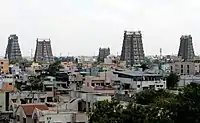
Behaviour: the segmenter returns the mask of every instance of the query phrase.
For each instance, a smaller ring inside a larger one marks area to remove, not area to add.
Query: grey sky
[[[199,36],[200,30],[200,0],[1,0],[0,7],[0,14],[1,18],[0,23],[0,55],[4,55],[6,44],[7,46],[7,38],[10,34],[15,33],[19,36],[19,41],[22,52],[25,56],[30,55],[30,49],[35,49],[36,37],[47,38],[51,38],[54,55],[58,55],[61,53],[64,55],[89,55],[93,55],[98,53],[98,47],[110,47],[113,54],[121,53],[121,48],[123,37],[123,30],[141,30],[143,35],[143,41],[145,54],[159,54],[159,48],[163,48],[163,54],[177,54],[178,50],[180,36],[183,34],[192,34],[195,53],[200,53],[200,34]]]

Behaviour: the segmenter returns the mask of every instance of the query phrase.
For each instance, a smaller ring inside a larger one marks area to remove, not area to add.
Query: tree
[[[33,90],[43,90],[43,78],[40,76],[31,76],[33,77],[29,78],[29,82],[31,85],[30,89]]]
[[[176,86],[177,88],[177,85],[179,80],[179,76],[174,73],[170,73],[170,75],[168,76],[166,80],[167,88],[170,89],[174,89]]]
[[[120,105],[118,101],[114,100],[113,99],[110,103],[107,99],[106,101],[101,101],[96,103],[95,105],[95,109],[94,109],[92,114],[90,114],[90,118],[89,123],[119,123],[120,121],[120,117],[122,114],[122,109],[123,109],[121,105]]]
[[[171,104],[168,108],[169,111],[170,109],[170,115],[169,115],[173,120],[175,122],[182,122],[195,123],[199,123],[200,121],[200,85],[192,83],[193,84],[191,84],[187,86],[182,90],[177,97],[177,102],[175,103],[171,103]]]
[[[75,64],[78,64],[78,58],[75,59]]]
[[[145,105],[152,105],[164,108],[165,107],[171,103],[172,102],[176,101],[175,99],[176,95],[168,92],[165,90],[157,90],[159,91],[153,90],[145,90],[136,94],[136,101],[138,104]]]
[[[57,60],[59,61],[54,62],[54,63],[49,65],[48,71],[50,75],[54,75],[58,70],[59,72],[59,69],[63,68],[61,64],[61,61]]]
[[[184,122],[191,123],[199,123],[200,121],[200,85],[193,83],[189,85],[182,89],[178,95],[172,94],[164,90],[155,91],[153,90],[144,91],[137,94],[136,103],[130,102],[129,103],[126,107],[121,106],[119,102],[115,101],[116,100],[109,102],[110,101],[105,101],[97,102],[96,108],[93,111],[90,118],[90,123],[110,123],[108,122],[115,123],[180,123]]]
[[[143,64],[141,65],[142,71],[146,71],[144,70],[148,69],[148,66],[145,64]]]
[[[137,104],[132,103],[134,102],[128,102],[130,103],[126,106],[128,107],[123,107],[119,102],[114,100],[115,101],[108,102],[110,101],[104,101],[98,102],[94,105],[96,106],[91,115],[89,121],[89,123],[171,123],[169,122],[171,119],[165,116],[165,113],[160,113],[162,109],[158,107],[154,106],[145,106]]]

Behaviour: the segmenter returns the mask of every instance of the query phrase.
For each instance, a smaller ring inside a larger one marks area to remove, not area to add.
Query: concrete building
[[[187,86],[188,84],[195,83],[200,84],[200,76],[198,75],[181,75],[178,83],[178,87],[181,88]]]
[[[104,58],[105,58],[110,55],[110,48],[99,48],[99,50],[98,61],[104,62]]]
[[[84,113],[72,111],[59,112],[55,111],[47,110],[48,111],[44,110],[35,109],[32,115],[32,120],[33,118],[34,123],[42,123],[40,122],[45,123],[87,123],[88,121],[88,117],[86,113]]]
[[[191,61],[193,60],[195,56],[194,51],[192,40],[192,39],[191,35],[182,35],[180,39],[180,44],[178,54],[179,58],[180,57],[185,61]]]
[[[8,59],[0,59],[0,72],[4,74],[8,74],[9,72],[9,63]]]
[[[121,59],[122,61],[126,61],[127,65],[133,66],[135,64],[139,64],[143,62],[144,60],[144,52],[142,40],[142,36],[141,31],[132,32],[130,31],[125,31],[124,33],[123,46],[122,44]]]
[[[36,42],[37,42],[36,47],[34,59],[35,62],[50,63],[52,63],[54,61],[51,45],[51,40],[49,39],[37,39]]]
[[[116,93],[123,94],[131,94],[142,91],[142,90],[149,89],[153,89],[157,90],[162,89],[166,89],[166,81],[165,76],[159,73],[151,73],[139,71],[113,71],[114,74],[117,74],[120,81],[118,83],[118,92]],[[116,84],[117,86],[117,83]]]
[[[34,120],[32,118],[33,111],[36,109],[43,110],[41,111],[45,110],[49,110],[50,109],[46,106],[48,105],[42,104],[21,104],[23,105],[19,105],[14,113],[15,118],[14,121],[16,123],[34,123]]]
[[[18,36],[15,35],[17,34],[12,34],[14,35],[10,35],[8,38],[8,42],[5,55],[5,58],[8,58],[10,62],[22,59],[22,56],[20,48],[18,41]]]
[[[170,66],[171,72],[182,75],[194,75],[195,73],[195,63],[193,62],[173,62],[175,63],[171,63]]]
[[[106,77],[100,77],[86,76],[85,79],[82,89],[83,90],[87,92],[100,93],[104,94],[113,95],[115,94],[115,88],[112,87],[111,82],[110,80],[106,79]]]
[[[200,72],[200,60],[194,60],[195,66],[195,74],[198,74],[199,76]]]

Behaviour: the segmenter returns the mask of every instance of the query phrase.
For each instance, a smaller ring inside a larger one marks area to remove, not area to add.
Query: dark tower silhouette
[[[22,59],[22,57],[19,44],[18,41],[18,36],[15,35],[17,34],[13,34],[8,37],[8,42],[5,55],[5,58],[8,58],[10,62],[12,61],[16,61]]]
[[[133,31],[124,31],[124,36],[122,48],[121,55],[121,60],[122,60],[127,62],[127,65],[129,65],[133,66],[135,64],[141,64],[144,60],[144,52],[142,40],[142,36],[141,31],[131,32]]]
[[[36,47],[34,59],[35,62],[52,63],[54,60],[51,46],[51,40],[49,39],[38,39],[36,40],[37,44],[36,42]]]
[[[192,61],[193,60],[195,55],[194,52],[193,46],[192,39],[191,35],[182,35],[180,39],[180,44],[179,48],[178,55],[179,56],[185,61]]]
[[[110,48],[99,48],[99,50],[98,61],[104,62],[104,58],[106,58],[109,54],[110,56]]]

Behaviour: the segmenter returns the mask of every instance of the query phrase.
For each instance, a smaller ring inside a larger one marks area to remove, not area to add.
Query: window
[[[34,119],[34,123],[37,123],[37,119]]]
[[[187,70],[187,74],[189,74],[189,70]]]
[[[53,102],[53,97],[47,97],[47,102]]]
[[[5,64],[3,63],[5,62],[1,62],[1,65]]]
[[[16,100],[18,99],[12,99],[13,103],[16,103]]]
[[[183,68],[183,65],[181,65],[181,68]]]
[[[21,116],[17,115],[17,121],[20,121],[20,117]]]
[[[189,65],[187,65],[188,70],[189,69]]]
[[[40,100],[41,102],[45,102],[45,98],[41,98]]]
[[[138,88],[140,88],[140,85],[137,85]]]
[[[12,83],[9,83],[9,85],[12,85]]]
[[[23,118],[23,123],[26,123],[26,118]]]
[[[181,74],[183,74],[183,69],[181,69]]]

